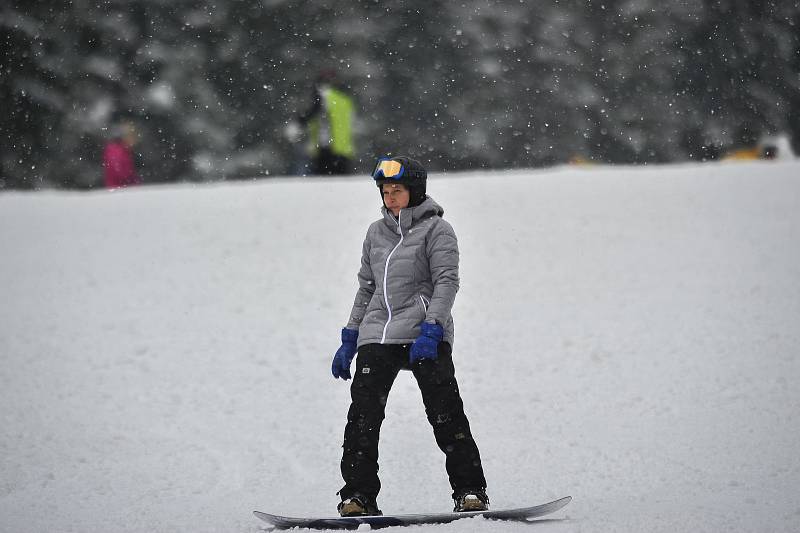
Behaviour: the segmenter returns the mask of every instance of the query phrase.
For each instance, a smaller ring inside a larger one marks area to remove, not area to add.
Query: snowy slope
[[[564,169],[432,175],[428,188],[460,235],[462,287],[455,305],[457,369],[468,414],[480,446],[494,508],[533,504],[570,494],[575,501],[535,531],[799,531],[800,441],[800,163],[762,163],[668,167]],[[188,185],[90,193],[45,192],[0,194],[0,532],[109,531],[260,531],[253,508],[299,515],[335,513],[341,436],[348,403],[348,386],[331,378],[328,367],[354,295],[361,243],[368,223],[378,217],[379,194],[367,177],[335,180],[287,179],[197,187]],[[378,501],[387,513],[438,511],[450,508],[446,476],[411,375],[402,373],[391,396],[381,444],[383,491]],[[408,531],[507,532],[529,527],[475,520]]]

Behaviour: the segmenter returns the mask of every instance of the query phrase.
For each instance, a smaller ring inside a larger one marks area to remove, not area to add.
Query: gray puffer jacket
[[[413,342],[420,334],[420,324],[424,321],[439,323],[444,329],[444,340],[453,345],[454,331],[451,309],[459,286],[458,264],[459,258],[456,236],[450,224],[441,218],[444,211],[432,198],[426,197],[425,201],[416,207],[401,209],[398,220],[384,207],[383,218],[370,225],[363,246],[360,270],[358,274],[359,286],[347,327],[359,330],[358,347],[372,343],[393,344],[405,344]]]

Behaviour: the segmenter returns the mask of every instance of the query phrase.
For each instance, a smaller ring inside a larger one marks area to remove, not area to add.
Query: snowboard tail
[[[284,517],[258,511],[254,511],[255,516],[270,524],[277,529],[303,528],[314,529],[334,529],[351,530],[358,529],[361,524],[368,524],[374,529],[395,526],[405,526],[423,524],[434,524],[447,523],[461,519],[481,516],[487,519],[524,522],[547,515],[561,509],[571,501],[571,495],[554,501],[536,506],[512,509],[464,512],[394,515],[368,516],[317,518]]]

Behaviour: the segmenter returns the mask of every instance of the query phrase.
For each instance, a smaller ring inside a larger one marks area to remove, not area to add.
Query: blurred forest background
[[[0,145],[0,188],[93,187],[101,185],[101,149],[113,124],[124,119],[134,123],[141,137],[136,149],[140,173],[146,183],[186,180],[202,181],[284,175],[291,170],[297,149],[284,134],[288,122],[310,106],[313,79],[326,67],[334,67],[358,102],[357,170],[367,172],[377,154],[405,152],[427,162],[431,170],[531,167],[581,160],[611,163],[655,163],[712,159],[767,134],[786,133],[795,145],[800,139],[800,2],[788,0],[578,0],[508,1],[488,0],[430,1],[327,0],[302,2],[291,0],[4,0],[0,12]]]

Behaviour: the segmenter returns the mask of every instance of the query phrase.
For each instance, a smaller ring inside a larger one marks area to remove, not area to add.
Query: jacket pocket
[[[427,309],[429,305],[429,301],[421,294],[418,295],[418,300],[421,306],[423,313],[423,314],[427,315]]]

